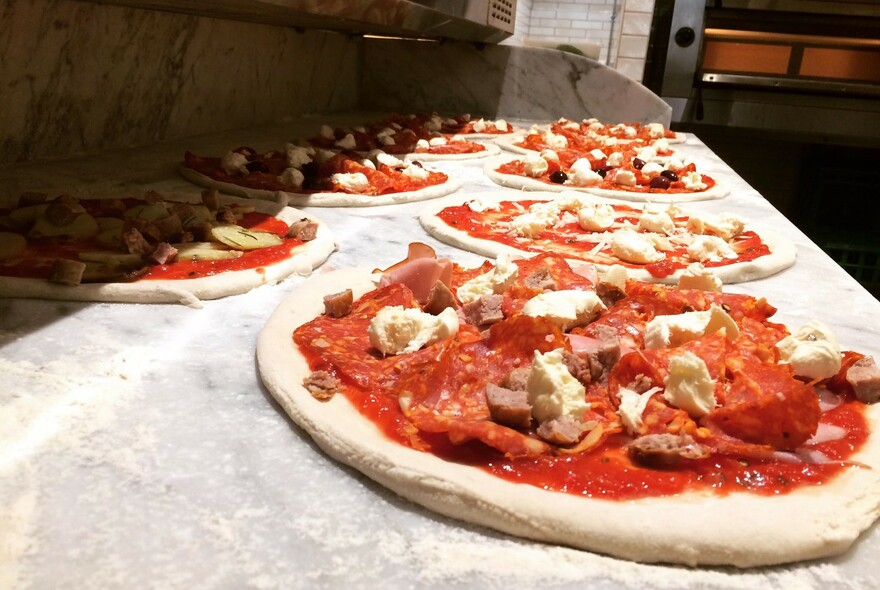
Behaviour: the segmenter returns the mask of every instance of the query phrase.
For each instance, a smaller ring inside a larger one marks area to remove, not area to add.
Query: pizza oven
[[[653,17],[644,83],[673,107],[672,119],[678,129],[695,132],[826,251],[874,292],[880,292],[880,225],[874,216],[852,216],[849,211],[872,209],[875,190],[867,173],[880,158],[880,2],[861,0],[657,0]]]

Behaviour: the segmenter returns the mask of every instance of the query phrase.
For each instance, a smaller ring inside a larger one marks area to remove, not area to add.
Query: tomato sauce
[[[604,264],[620,264],[629,268],[645,268],[653,277],[662,278],[688,266],[693,261],[689,258],[686,246],[675,246],[672,250],[664,252],[666,256],[662,261],[646,264],[639,264],[622,261],[613,256],[607,243],[599,252],[593,252],[600,242],[580,227],[576,221],[547,229],[534,237],[526,239],[508,233],[506,224],[538,201],[501,201],[499,211],[489,210],[477,213],[465,205],[447,207],[438,213],[437,217],[453,228],[462,231],[475,238],[489,240],[521,250],[532,252],[551,251],[572,259]],[[769,247],[753,231],[745,231],[730,243],[738,257],[713,262],[709,261],[702,263],[707,267],[719,267],[741,262],[751,261],[771,253]],[[641,211],[624,205],[612,205],[618,221],[626,220],[637,226]],[[679,227],[686,222],[685,216],[674,220]]]

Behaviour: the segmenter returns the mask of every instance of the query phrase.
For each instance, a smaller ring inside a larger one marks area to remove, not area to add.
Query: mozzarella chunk
[[[571,165],[568,174],[568,178],[566,183],[575,186],[592,186],[601,182],[602,178],[599,174],[593,171],[589,160],[585,158],[580,158]]]
[[[473,130],[477,133],[481,133],[485,131],[487,127],[486,121],[482,118],[473,123]]]
[[[659,123],[648,123],[647,125],[649,137],[653,138],[658,139],[663,137],[665,133],[665,129],[663,125]]]
[[[246,167],[248,161],[245,155],[237,152],[231,151],[225,154],[221,159],[221,165],[223,169],[227,174],[232,175],[240,174],[243,175],[247,175],[250,173]]]
[[[678,286],[683,289],[693,289],[711,292],[722,292],[722,282],[720,278],[700,263],[696,262],[689,265],[681,275],[678,282]]]
[[[604,137],[602,140],[602,144],[607,147],[612,147],[618,145],[618,139],[615,137]]]
[[[431,138],[429,141],[429,145],[434,146],[441,146],[447,144],[447,140],[445,138],[441,137],[434,137],[436,138]]]
[[[663,211],[656,212],[645,209],[642,213],[639,219],[639,227],[649,232],[668,235],[674,232],[675,228],[674,222],[667,212]]]
[[[736,253],[726,241],[718,237],[709,235],[699,235],[694,238],[693,242],[689,245],[687,250],[689,257],[693,260],[701,262],[709,261],[714,262],[724,259],[732,259],[737,257]]]
[[[635,175],[632,171],[626,170],[618,170],[615,174],[613,179],[615,183],[621,186],[628,186],[633,187],[637,185],[637,180]]]
[[[665,258],[665,254],[657,251],[653,241],[648,236],[629,230],[622,230],[614,233],[611,239],[611,250],[614,255],[626,262],[641,264],[645,264],[658,261]]]
[[[637,131],[634,127],[630,126],[624,126],[623,130],[625,137],[631,139],[636,137],[637,135]]]
[[[587,325],[596,318],[599,313],[606,308],[594,291],[567,290],[559,291],[550,291],[537,295],[526,302],[522,310],[522,314],[533,317],[545,317],[558,326],[563,332],[575,327]]]
[[[416,143],[416,149],[419,149],[428,150],[430,146],[430,144],[427,140],[423,139],[419,139]]]
[[[615,152],[607,157],[606,162],[607,166],[618,167],[623,163],[623,154],[619,152]]]
[[[495,126],[498,131],[506,132],[509,130],[509,126],[505,119],[499,119],[495,121]]]
[[[335,134],[333,128],[327,125],[322,125],[320,129],[320,134],[322,138],[329,139],[335,139]]]
[[[564,129],[576,131],[580,130],[580,126],[581,125],[576,122],[572,121],[566,121],[562,126]],[[563,123],[563,119],[558,122]]]
[[[285,147],[287,162],[288,166],[298,169],[301,169],[303,165],[310,163],[315,152],[314,148],[308,147],[302,147],[289,143]]]
[[[634,434],[640,431],[643,425],[643,421],[642,417],[651,397],[661,389],[657,387],[653,387],[641,394],[625,387],[621,387],[618,392],[618,397],[620,401],[618,408],[618,413],[624,426],[625,426],[629,434]]]
[[[702,179],[702,175],[696,172],[689,172],[681,178],[685,188],[689,190],[698,191],[706,189],[708,185],[705,184]]]
[[[585,400],[585,387],[570,374],[563,360],[563,349],[559,348],[543,354],[536,350],[526,386],[533,417],[540,423],[565,416],[581,421],[588,406]]]
[[[456,293],[462,304],[477,300],[484,295],[503,293],[516,279],[518,275],[518,267],[507,254],[501,254],[497,258],[493,269],[466,282],[457,289]]]
[[[704,361],[690,351],[683,354],[674,356],[669,359],[668,374],[665,380],[665,387],[664,398],[675,407],[685,410],[692,418],[700,418],[715,408],[716,402],[714,394],[715,382],[711,377]]]
[[[391,355],[411,353],[424,347],[446,339],[456,334],[459,328],[459,318],[454,308],[446,308],[437,316],[426,313],[417,308],[405,308],[401,306],[389,306],[381,309],[371,321],[368,330],[370,343],[382,353]]]
[[[349,150],[353,150],[357,147],[356,141],[353,135],[350,133],[345,135],[342,139],[338,140],[335,145],[343,149]]]
[[[739,329],[734,320],[719,306],[713,304],[708,311],[696,311],[673,315],[660,315],[656,316],[646,324],[644,335],[645,349],[656,349],[678,347],[685,343],[714,333],[721,329],[725,329],[725,334],[729,341],[735,340],[739,335]]]
[[[601,278],[600,282],[612,287],[616,288],[623,292],[625,292],[626,283],[628,279],[628,272],[625,266],[615,264],[610,266]]]
[[[540,152],[541,157],[547,161],[552,161],[559,162],[559,158],[558,154],[553,150],[549,149],[545,149]]]
[[[597,148],[590,151],[590,155],[594,158],[597,159],[606,159],[608,156],[601,150]]]
[[[841,353],[839,345],[827,326],[817,321],[813,321],[806,324],[793,334],[777,342],[776,347],[780,352],[780,362],[792,365],[795,375],[812,379],[823,379],[835,376],[841,369]]]
[[[744,231],[745,223],[743,219],[733,214],[725,214],[717,215],[709,213],[698,212],[691,215],[688,220],[687,225],[687,229],[691,232],[697,234],[708,234],[717,236],[728,241],[738,236]]]
[[[305,177],[301,171],[294,167],[287,167],[278,178],[278,181],[286,186],[301,187]]]
[[[510,227],[515,234],[530,237],[536,236],[549,226],[555,224],[559,217],[560,210],[556,202],[548,201],[533,204],[527,212],[512,219]]]
[[[413,164],[409,164],[403,169],[402,173],[410,178],[417,180],[426,180],[429,176],[429,172],[425,169],[420,166]]]
[[[484,199],[477,198],[467,202],[466,205],[473,211],[478,213],[491,210],[495,211],[500,210],[500,205],[498,202],[494,202]]]
[[[642,173],[646,175],[653,175],[658,174],[664,170],[663,166],[657,163],[653,162],[647,162],[642,168]]]
[[[658,152],[665,152],[669,150],[669,141],[665,138],[660,138],[654,141],[653,145]]]
[[[647,163],[652,161],[657,158],[657,149],[653,146],[646,146],[639,149],[636,154],[636,157],[642,160]]]
[[[332,175],[332,181],[344,190],[359,193],[367,190],[370,186],[369,181],[365,174],[358,172],[354,173],[337,173]]]
[[[547,171],[549,167],[547,162],[540,154],[529,154],[523,159],[525,172],[528,176],[535,177],[539,177]]]
[[[588,204],[578,210],[578,223],[583,230],[596,232],[606,230],[614,224],[615,220],[615,213],[612,205],[596,203],[598,204]]]
[[[547,130],[542,136],[545,143],[552,148],[557,149],[564,148],[568,146],[568,141],[566,137],[562,135],[558,135],[549,130]]]

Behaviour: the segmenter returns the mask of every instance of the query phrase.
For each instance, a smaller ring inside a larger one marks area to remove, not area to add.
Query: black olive
[[[650,182],[650,187],[658,189],[668,189],[671,183],[670,179],[661,175],[659,175],[652,178]]]
[[[671,170],[666,169],[668,170],[664,170],[659,174],[662,176],[667,178],[671,181],[674,182],[679,180],[679,178],[677,174]]]
[[[267,173],[269,170],[266,164],[259,160],[249,161],[245,166],[249,172],[256,172]]]
[[[595,171],[600,177],[605,178],[607,173],[610,168],[611,167],[603,167],[605,168],[600,168]]]
[[[558,184],[562,184],[568,179],[568,175],[564,172],[560,170],[551,173],[549,178],[551,182]]]
[[[633,158],[632,163],[633,168],[637,170],[641,170],[645,164],[645,162],[639,158]]]

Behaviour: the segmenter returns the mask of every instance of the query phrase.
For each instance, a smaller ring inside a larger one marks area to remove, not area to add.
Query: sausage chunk
[[[341,390],[341,383],[335,376],[326,371],[315,371],[303,380],[303,385],[315,399],[322,401],[326,401],[330,399]]]
[[[856,362],[847,370],[846,379],[852,387],[856,396],[861,402],[871,404],[880,400],[880,368],[878,368],[873,358],[869,356],[861,359]]]
[[[517,391],[498,386],[490,383],[486,387],[486,399],[493,421],[500,424],[516,428],[528,428],[531,423],[531,406],[528,401],[528,394],[525,390]]]
[[[682,458],[691,460],[709,457],[709,452],[706,448],[695,441],[690,435],[685,434],[677,435],[664,433],[662,434],[649,434],[635,439],[626,447],[630,456],[635,462],[648,467],[661,468],[667,468],[675,466]]]
[[[572,417],[564,415],[551,420],[547,420],[541,423],[537,430],[537,434],[546,441],[559,446],[566,446],[574,444],[578,442],[584,429],[582,423]]]
[[[495,323],[503,319],[503,314],[501,307],[503,299],[502,295],[493,294],[484,295],[478,299],[467,303],[462,306],[462,310],[469,323],[473,325],[478,326]]]
[[[324,296],[323,300],[325,307],[325,314],[335,318],[343,317],[351,312],[353,301],[353,293],[351,289],[346,289],[344,291]]]

